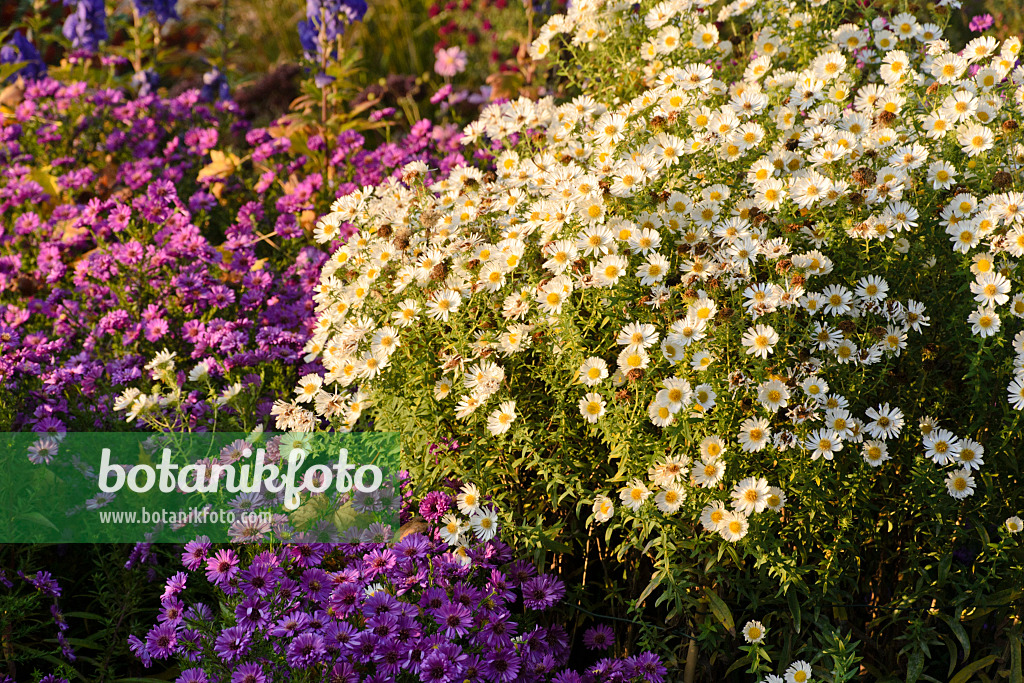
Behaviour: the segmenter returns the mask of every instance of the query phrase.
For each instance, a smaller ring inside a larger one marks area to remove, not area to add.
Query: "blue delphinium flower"
[[[65,5],[73,8],[66,20],[63,27],[63,35],[72,42],[72,47],[89,51],[96,51],[100,42],[108,39],[104,0],[64,0]]]
[[[321,56],[323,49],[343,33],[346,23],[354,23],[362,20],[368,9],[366,0],[307,0],[307,20],[299,22],[298,29],[301,43],[307,58],[314,59]],[[321,28],[323,28],[326,45],[321,45]]]
[[[27,63],[10,78],[21,76],[27,79],[37,79],[46,74],[47,68],[38,51],[22,32],[18,31],[13,34],[11,44],[0,47],[0,64],[23,62]]]
[[[153,13],[158,23],[162,24],[171,19],[175,19],[179,18],[176,9],[176,0],[133,0],[133,4],[140,14]]]

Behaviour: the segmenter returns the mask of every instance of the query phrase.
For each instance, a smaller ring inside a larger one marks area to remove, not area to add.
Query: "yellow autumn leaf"
[[[230,153],[226,154],[217,150],[211,150],[210,154],[211,160],[209,164],[199,171],[198,176],[199,181],[209,178],[222,180],[231,176],[240,164],[240,159],[235,155]]]

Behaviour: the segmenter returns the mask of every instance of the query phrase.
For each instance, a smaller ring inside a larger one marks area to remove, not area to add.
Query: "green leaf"
[[[42,514],[38,512],[21,513],[13,518],[16,521],[21,520],[30,522],[53,529],[55,532],[60,530]]]
[[[726,603],[711,589],[705,587],[704,592],[709,602],[709,607],[716,618],[726,629],[731,634],[735,634],[735,622],[730,610]]]
[[[950,683],[967,683],[973,674],[986,668],[998,659],[998,655],[990,655],[969,664],[959,671],[950,681]]]
[[[793,615],[795,632],[799,634],[801,629],[801,625],[802,609],[796,594],[795,590],[790,590],[787,597],[792,615]]]
[[[924,652],[920,649],[915,649],[909,656],[908,666],[906,679],[907,683],[914,683],[920,678],[924,665]]]
[[[946,615],[939,614],[938,616],[948,625],[964,650],[964,659],[966,660],[970,654],[970,639],[962,625],[955,617],[950,617]]]
[[[21,62],[14,62],[0,65],[0,83],[4,82],[11,76],[22,68],[27,65],[27,62],[23,61]]]
[[[1024,683],[1024,676],[1022,676],[1022,647],[1020,634],[1016,632],[1010,632],[1011,648],[1010,647],[1011,659],[1009,683]]]

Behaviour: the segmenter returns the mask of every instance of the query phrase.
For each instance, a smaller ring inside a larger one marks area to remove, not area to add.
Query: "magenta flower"
[[[214,557],[207,559],[207,577],[211,582],[219,584],[226,584],[233,578],[238,569],[239,561],[237,556],[232,549],[222,549],[217,552]]]
[[[994,19],[992,15],[988,14],[974,16],[969,23],[969,29],[973,32],[982,32],[991,28],[994,24]]]
[[[435,69],[436,73],[446,78],[450,78],[464,71],[467,65],[468,61],[466,53],[457,46],[453,46],[446,49],[439,50],[436,56]]]

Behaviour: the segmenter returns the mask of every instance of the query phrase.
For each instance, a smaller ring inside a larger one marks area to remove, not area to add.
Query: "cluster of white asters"
[[[723,10],[731,17],[746,11],[790,18],[789,23],[755,33],[756,56],[734,84],[717,80],[707,58],[730,51],[697,8],[714,3],[660,2],[641,22],[622,20],[633,3],[581,2],[546,26],[533,50],[541,57],[560,33],[577,46],[590,46],[617,36],[639,41],[648,89],[623,104],[605,105],[585,95],[563,104],[523,99],[488,107],[466,131],[466,143],[483,136],[507,142],[493,178],[465,167],[424,188],[422,164],[408,166],[405,179],[341,197],[317,226],[315,236],[326,244],[347,221],[360,229],[326,264],[316,296],[320,319],[307,351],[323,360],[327,373],[302,378],[295,401],[274,406],[279,428],[308,429],[321,418],[350,429],[383,380],[401,371],[402,336],[435,349],[440,373],[432,392],[460,420],[468,420],[488,404],[487,429],[496,436],[509,430],[527,407],[512,394],[503,360],[534,349],[556,363],[577,341],[562,336],[563,315],[580,307],[607,306],[615,294],[636,297],[612,348],[593,349],[578,367],[580,417],[592,425],[605,417],[615,389],[629,382],[641,391],[651,423],[663,428],[710,413],[721,390],[752,394],[768,414],[747,417],[734,435],[742,451],[802,447],[814,458],[830,459],[848,443],[859,443],[866,462],[875,467],[888,459],[886,440],[899,437],[903,414],[887,404],[868,410],[864,422],[850,413],[847,398],[826,388],[829,367],[872,365],[902,354],[910,332],[921,333],[930,322],[920,302],[890,300],[886,280],[868,273],[853,283],[810,286],[833,273],[827,225],[878,249],[905,254],[940,192],[990,173],[995,164],[1015,169],[1024,146],[1005,146],[998,124],[1024,103],[1024,68],[1013,69],[1021,42],[978,38],[961,54],[950,53],[938,27],[906,15],[822,32],[810,13],[785,3],[737,2]],[[1021,194],[1003,191],[978,198],[964,190],[943,206],[940,222],[958,253],[973,253],[979,311],[970,322],[982,337],[1000,329],[995,307],[1011,302],[1007,265],[1024,253]],[[747,476],[732,511],[719,501],[704,509],[705,526],[733,540],[745,533],[745,516],[771,507],[767,481]],[[740,340],[747,364],[727,377],[713,373],[719,317],[738,292],[750,324]],[[653,494],[662,512],[674,512],[685,498],[684,487],[716,466],[703,463],[671,484],[632,482],[621,498],[631,508]],[[756,384],[782,345],[790,359],[801,349],[818,354]],[[455,348],[450,338],[438,343],[447,325],[473,328],[472,339]],[[814,45],[818,55],[797,69],[791,69],[796,42]],[[1009,385],[1014,408],[1024,408],[1024,379]],[[773,234],[779,214],[802,221],[786,233]],[[781,409],[801,435],[771,426]],[[499,328],[475,327],[476,316],[500,314]],[[972,489],[967,475],[948,487],[957,498]],[[797,332],[776,321],[795,317],[809,321]],[[1024,315],[1020,294],[1010,304],[1012,315]],[[721,167],[743,169],[723,183]],[[604,517],[610,500],[602,498],[594,513]],[[861,67],[868,69],[867,82],[855,88]],[[828,209],[842,203],[845,222]],[[1011,154],[992,158],[997,143]],[[683,296],[682,287],[705,288]]]

